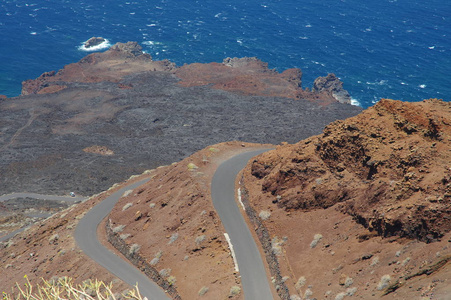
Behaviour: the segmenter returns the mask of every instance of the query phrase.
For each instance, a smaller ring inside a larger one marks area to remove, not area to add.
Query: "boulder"
[[[351,104],[351,97],[349,93],[343,87],[343,83],[337,78],[335,74],[331,73],[324,77],[318,77],[314,82],[313,86],[312,91],[317,93],[321,93],[325,92],[333,96],[338,102],[342,103],[346,103]]]
[[[91,48],[101,44],[102,43],[106,41],[104,38],[100,37],[92,37],[84,43],[85,48]]]

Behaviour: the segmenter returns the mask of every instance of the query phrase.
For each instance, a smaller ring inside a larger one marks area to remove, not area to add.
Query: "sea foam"
[[[86,48],[85,45],[86,41],[81,44],[78,48],[78,49],[82,51],[91,52],[103,50],[108,48],[111,47],[111,44],[109,40],[105,39],[105,41],[98,45],[92,47]]]

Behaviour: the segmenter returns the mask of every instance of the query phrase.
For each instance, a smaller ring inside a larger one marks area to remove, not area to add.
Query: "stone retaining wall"
[[[266,228],[261,221],[254,209],[250,205],[249,199],[249,195],[248,191],[245,186],[244,178],[243,175],[240,182],[241,196],[241,200],[245,208],[245,212],[251,221],[254,226],[256,232],[264,251],[267,263],[268,263],[271,275],[274,278],[277,292],[281,299],[286,300],[290,299],[289,291],[287,287],[283,281],[280,272],[278,260],[276,254],[273,253],[272,249],[271,238]]]
[[[130,253],[130,247],[119,236],[119,235],[114,233],[112,229],[110,224],[111,220],[106,223],[106,233],[108,241],[111,245],[121,253],[135,266],[139,269],[162,288],[175,300],[180,300],[182,299],[173,285],[169,284],[166,280],[162,278],[157,270],[153,267],[142,257],[137,253]]]

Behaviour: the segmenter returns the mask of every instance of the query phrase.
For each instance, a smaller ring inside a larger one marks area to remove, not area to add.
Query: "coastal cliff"
[[[214,88],[249,95],[294,98],[315,101],[325,105],[336,102],[351,104],[349,93],[343,89],[343,83],[333,74],[328,74],[325,81],[322,76],[316,80],[314,86],[311,90],[302,88],[302,71],[298,69],[288,69],[281,73],[268,68],[268,64],[254,57],[236,58],[225,58],[222,63],[211,63],[207,64],[195,63],[178,67],[173,63],[167,60],[159,61],[154,61],[150,55],[142,52],[142,47],[136,42],[114,44],[109,50],[102,53],[94,53],[87,56],[77,63],[71,64],[59,71],[46,72],[36,79],[23,81],[22,95],[52,93],[68,87],[63,82],[77,82],[92,83],[105,81],[116,82],[130,74],[149,71],[160,71],[173,74],[181,80],[180,84],[186,87],[210,85]]]

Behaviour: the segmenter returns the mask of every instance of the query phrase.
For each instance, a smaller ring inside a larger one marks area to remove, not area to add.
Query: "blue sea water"
[[[11,97],[20,94],[21,81],[34,78],[47,71],[61,69],[64,65],[77,61],[88,53],[79,46],[92,36],[101,36],[108,39],[111,45],[117,42],[138,41],[154,59],[168,59],[180,65],[195,62],[220,62],[226,57],[256,56],[279,71],[294,67],[302,68],[304,74],[303,87],[310,87],[316,77],[334,73],[344,81],[344,86],[363,107],[369,107],[382,98],[416,101],[428,98],[442,98],[448,102],[451,98],[451,0],[369,0],[284,0],[201,0],[110,1],[52,0],[2,0],[0,6],[0,93]]]

